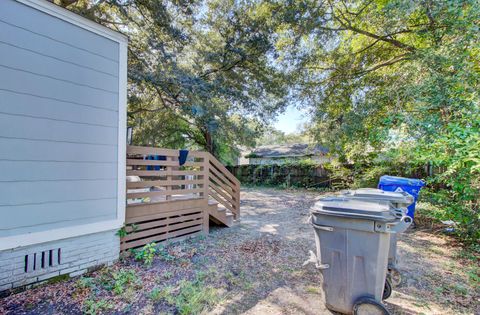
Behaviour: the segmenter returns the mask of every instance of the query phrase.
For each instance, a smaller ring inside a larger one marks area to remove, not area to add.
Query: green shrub
[[[243,185],[248,186],[276,187],[287,188],[302,188],[315,187],[319,185],[316,172],[318,168],[322,167],[316,162],[310,159],[304,159],[302,160],[296,160],[284,161],[283,164],[245,165],[239,166],[236,173]],[[326,182],[322,184],[324,186],[328,184],[328,177],[325,175]]]
[[[95,315],[103,311],[114,308],[113,304],[104,299],[100,300],[99,300],[88,299],[84,301],[83,306],[83,310],[84,314],[93,315]]]
[[[145,265],[150,266],[153,262],[155,255],[157,251],[156,243],[152,242],[152,243],[147,244],[143,247],[140,249],[132,249],[131,252],[133,253],[135,260],[142,261]]]
[[[126,288],[131,285],[135,285],[138,284],[139,280],[135,271],[134,270],[120,269],[120,270],[112,273],[113,282],[113,286],[112,288],[114,293],[118,295],[120,295],[125,292]]]
[[[170,262],[176,260],[176,257],[170,254],[167,249],[163,246],[159,246],[157,252],[158,255],[162,260]]]

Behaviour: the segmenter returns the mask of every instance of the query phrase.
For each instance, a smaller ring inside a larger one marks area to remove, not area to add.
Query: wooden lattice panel
[[[204,232],[204,224],[205,210],[202,208],[187,209],[164,212],[160,209],[157,214],[128,218],[126,228],[127,235],[121,238],[121,250],[124,251],[133,248],[137,248],[149,243],[154,242],[158,243],[163,241],[176,239],[180,237],[191,236]],[[133,207],[128,207],[127,211],[134,211]]]

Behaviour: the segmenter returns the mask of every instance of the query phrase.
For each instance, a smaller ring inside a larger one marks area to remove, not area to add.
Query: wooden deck
[[[149,147],[127,146],[127,202],[125,230],[127,235],[121,238],[121,251],[139,247],[152,242],[158,242],[208,233],[209,220],[229,226],[240,216],[240,182],[214,157],[210,153],[198,151],[189,151],[186,163],[179,166],[179,151],[175,150]]]

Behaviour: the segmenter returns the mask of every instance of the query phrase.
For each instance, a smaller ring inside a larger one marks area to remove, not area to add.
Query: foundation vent
[[[61,262],[61,249],[60,248],[56,249],[52,249],[44,251],[29,254],[25,255],[25,272],[31,272],[59,265]]]

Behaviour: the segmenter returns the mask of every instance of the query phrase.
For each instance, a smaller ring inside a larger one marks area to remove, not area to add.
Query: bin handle
[[[322,270],[328,269],[330,267],[329,264],[322,264],[319,262],[317,262],[315,266],[317,269]]]
[[[320,261],[319,257],[316,256],[310,249],[309,254],[310,252],[310,258],[303,263],[303,266],[305,266],[310,263],[314,263],[315,264],[315,268],[322,270],[328,269],[330,267],[329,264],[322,264]]]
[[[317,257],[312,251],[308,251],[310,252],[310,259],[306,260],[303,265],[305,265],[309,263],[315,263],[315,267],[318,269],[323,270],[327,269],[331,266],[328,264],[322,264],[321,261],[321,257],[319,252]],[[308,220],[313,227],[313,228],[328,231],[333,231],[333,227],[319,225],[314,223],[313,221],[313,217],[311,214]]]
[[[405,215],[401,218],[400,222],[392,226],[390,231],[395,233],[399,233],[403,232],[412,224],[413,220],[410,216]]]
[[[333,231],[333,227],[318,225],[314,223],[312,223],[312,226],[316,229],[326,231],[331,231],[329,232]]]
[[[309,221],[313,228],[320,230],[327,231],[333,231],[333,227],[321,225],[319,225],[313,222],[313,218],[314,217],[310,216]]]

